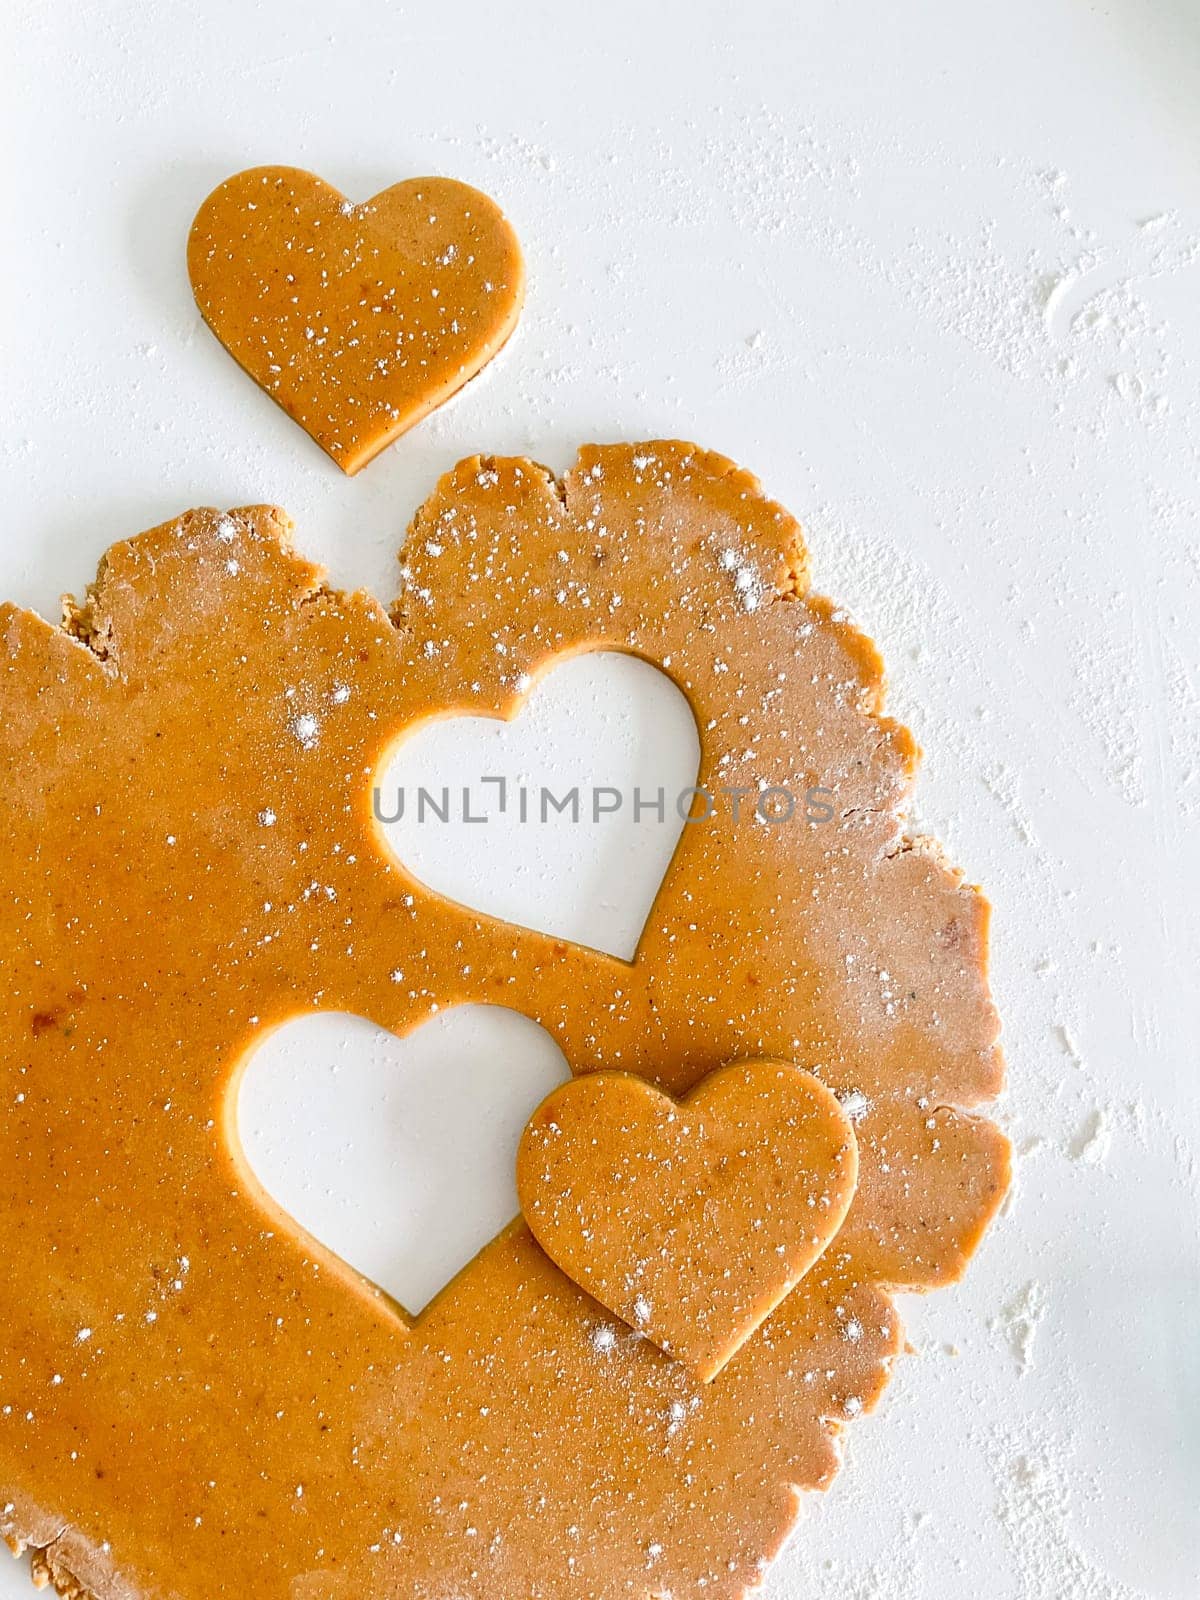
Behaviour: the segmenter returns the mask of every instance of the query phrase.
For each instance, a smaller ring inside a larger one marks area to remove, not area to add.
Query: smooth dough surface
[[[476,375],[505,343],[516,324],[524,295],[524,265],[515,232],[495,203],[480,191],[453,179],[407,179],[357,206],[312,173],[289,167],[259,167],[236,174],[213,191],[198,211],[188,239],[188,270],[197,303],[213,333],[246,371],[350,475]]]
[[[986,903],[897,822],[917,760],[910,735],[883,717],[877,652],[829,603],[810,594],[798,526],[731,462],[679,442],[585,448],[562,482],[527,460],[466,460],[440,482],[409,530],[398,606],[330,590],[288,544],[286,518],[269,508],[193,512],[109,550],[95,587],[59,628],[12,606],[0,610],[3,788],[0,1040],[0,1533],[37,1548],[37,1570],[101,1596],[322,1600],[332,1597],[736,1597],[756,1582],[796,1516],[796,1492],[831,1480],[840,1425],[876,1401],[903,1340],[888,1288],[933,1288],[959,1276],[1007,1186],[1008,1145],[974,1110],[998,1091],[1002,1070],[986,976]],[[744,1057],[789,1058],[834,1090],[854,1125],[860,1166],[854,1204],[832,1247],[710,1385],[611,1319],[550,1262],[520,1222],[501,1234],[414,1321],[289,1223],[259,1190],[238,1148],[233,1113],[240,1064],[262,1031],[309,1008],[354,1012],[401,1034],[450,1004],[501,1001],[551,1030],[575,1071],[632,1071],[680,1096],[711,1070]],[[391,745],[415,719],[452,710],[511,716],[536,676],[564,650],[629,649],[664,667],[690,700],[701,736],[700,784],[828,786],[837,798],[832,822],[783,830],[718,814],[684,833],[632,964],[471,913],[426,890],[391,859],[372,817],[371,786]]]

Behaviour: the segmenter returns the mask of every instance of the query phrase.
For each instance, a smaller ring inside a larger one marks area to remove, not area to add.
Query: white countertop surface
[[[960,1287],[901,1305],[914,1347],[875,1414],[850,1428],[843,1474],[806,1512],[765,1593],[881,1600],[1194,1600],[1200,1588],[1200,12],[1193,0],[1020,0],[988,9],[940,0],[563,5],[206,3],[13,1],[6,20],[6,241],[3,259],[0,594],[56,616],[60,590],[82,590],[105,546],[194,504],[277,500],[339,584],[395,592],[395,554],[410,515],[442,470],[473,450],[530,454],[560,469],[584,440],[687,436],[749,465],[806,526],[818,588],[848,605],[888,659],[892,708],[926,746],[918,818],[993,898],[994,979],[1011,1071],[1002,1115],[1021,1155],[1016,1192]],[[528,253],[528,309],[510,348],[469,390],[349,481],[242,375],[199,322],[182,264],[187,225],[209,188],[236,169],[265,161],[312,167],[357,200],[405,176],[442,172],[483,186],[509,211]],[[298,1072],[379,1053],[347,1021],[285,1043]],[[659,712],[649,708],[621,761],[657,760]],[[571,719],[547,710],[531,759],[548,760]],[[17,1567],[0,1573],[0,1597],[27,1592]],[[503,886],[514,865],[499,850],[486,868]]]

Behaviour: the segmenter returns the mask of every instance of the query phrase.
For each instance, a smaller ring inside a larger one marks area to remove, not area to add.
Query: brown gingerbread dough
[[[680,1102],[634,1074],[588,1073],[551,1092],[537,1109],[524,1130],[516,1161],[521,1212],[539,1244],[567,1276],[613,1313],[709,1383],[816,1262],[836,1236],[853,1198],[857,1180],[857,1149],[852,1124],[832,1089],[787,1061],[736,1062],[706,1077]]]
[[[911,737],[880,715],[882,672],[874,647],[809,587],[798,526],[732,463],[679,442],[585,448],[563,482],[526,460],[466,460],[441,481],[409,530],[402,596],[391,617],[370,595],[336,593],[287,545],[287,520],[275,510],[196,511],[110,550],[93,589],[57,629],[27,611],[3,609],[3,990],[0,999],[0,1534],[36,1548],[39,1572],[98,1596],[317,1600],[373,1594],[554,1600],[735,1597],[753,1585],[794,1520],[797,1491],[829,1483],[841,1422],[875,1403],[903,1341],[889,1289],[937,1287],[959,1276],[1007,1186],[1007,1142],[972,1110],[997,1093],[1002,1069],[985,975],[986,903],[929,849],[904,838],[898,819],[917,761]],[[859,1188],[835,1243],[710,1385],[608,1316],[549,1260],[519,1221],[492,1242],[415,1321],[296,1228],[257,1186],[239,1149],[233,1114],[240,1066],[264,1031],[309,1008],[353,1011],[400,1033],[466,1000],[508,1004],[551,1029],[575,1071],[631,1071],[678,1095],[737,1057],[786,1057],[834,1089],[856,1128]],[[685,830],[632,964],[473,914],[427,891],[390,858],[372,818],[371,787],[391,745],[415,719],[452,710],[511,716],[534,678],[565,650],[629,649],[664,667],[690,700],[701,735],[700,784],[829,786],[835,820],[788,830],[718,814]]]
[[[214,190],[198,211],[188,239],[187,266],[198,306],[214,334],[255,381],[350,475],[474,377],[503,346],[516,325],[524,294],[524,265],[515,232],[493,200],[465,183],[443,178],[408,179],[355,206],[324,180],[298,168],[268,166],[237,173]]]

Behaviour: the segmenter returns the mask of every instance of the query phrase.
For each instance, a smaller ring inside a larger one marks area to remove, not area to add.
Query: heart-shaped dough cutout
[[[210,328],[248,374],[350,475],[470,380],[499,351],[516,325],[525,288],[522,258],[516,235],[495,203],[471,186],[445,178],[420,178],[399,183],[361,204],[353,204],[324,180],[298,168],[267,166],[237,173],[204,200],[191,227],[186,256],[197,305]]]
[[[517,1161],[518,1194],[527,1223],[544,1250],[566,1275],[609,1310],[709,1382],[818,1259],[839,1231],[857,1184],[857,1148],[852,1125],[833,1093],[812,1075],[785,1061],[735,1062],[711,1074],[681,1103],[633,1075],[602,1073],[584,1076],[552,1092],[535,1113],[522,1136]]]
[[[513,1160],[530,1108],[570,1074],[554,1038],[530,1018],[502,1006],[473,1004],[448,1009],[401,1038],[360,1016],[330,1012],[297,1016],[264,1037],[246,1057],[236,1083],[238,1144],[243,1157],[275,1206],[344,1262],[416,1314],[517,1215]]]
[[[389,848],[416,879],[460,905],[631,961],[680,837],[700,762],[699,736],[691,706],[674,682],[650,663],[626,653],[596,650],[561,659],[540,677],[509,721],[476,714],[429,719],[408,731],[388,755],[376,791],[376,815]]]

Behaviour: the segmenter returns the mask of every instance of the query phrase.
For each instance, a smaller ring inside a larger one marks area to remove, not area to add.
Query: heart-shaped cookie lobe
[[[553,1092],[536,1111],[522,1135],[517,1164],[518,1191],[526,1222],[543,1249],[567,1276],[613,1313],[691,1369],[704,1382],[711,1380],[820,1257],[841,1226],[856,1189],[858,1164],[854,1130],[833,1093],[814,1076],[785,1061],[746,1061],[714,1071],[681,1103],[632,1074],[587,1074]]]
[[[288,167],[260,167],[237,174],[219,186],[200,206],[188,240],[188,271],[204,320],[236,361],[350,475],[380,450],[467,383],[499,350],[515,327],[523,296],[524,268],[515,232],[492,200],[466,184],[440,177],[403,181],[357,206],[312,173]]]

